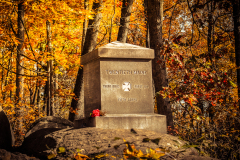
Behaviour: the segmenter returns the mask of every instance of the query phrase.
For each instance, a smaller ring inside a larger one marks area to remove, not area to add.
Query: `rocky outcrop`
[[[14,144],[14,137],[11,126],[8,119],[6,115],[2,109],[2,107],[0,107],[0,148],[3,149],[10,150]]]
[[[126,143],[134,145],[137,150],[141,150],[145,154],[149,148],[155,149],[157,148],[161,148],[165,149],[166,153],[161,159],[166,160],[171,160],[174,158],[184,160],[203,160],[201,159],[209,160],[213,158],[201,157],[195,148],[186,148],[186,142],[179,139],[177,137],[166,134],[160,134],[153,131],[135,129],[103,129],[92,127],[76,129],[73,127],[73,123],[67,120],[61,118],[49,116],[38,120],[31,126],[29,131],[26,134],[25,140],[20,148],[20,152],[32,156],[37,157],[41,159],[46,159],[50,158],[55,159],[64,160],[68,158],[73,158],[73,154],[79,153],[86,155],[92,158],[100,154],[108,154],[108,156],[101,159],[107,159],[112,158],[109,156],[115,156],[111,159],[121,159],[124,157],[123,152],[126,147]]]
[[[87,155],[92,158],[100,153],[107,153],[108,155],[112,155],[119,159],[123,158],[123,151],[126,147],[126,143],[133,144],[138,151],[139,149],[145,153],[147,148],[155,149],[160,147],[161,148],[166,148],[170,152],[162,158],[168,159],[172,159],[172,157],[184,159],[185,156],[195,157],[193,156],[199,157],[198,152],[193,148],[181,148],[187,143],[181,140],[176,137],[166,134],[160,134],[152,131],[142,130],[109,129],[91,128],[83,128],[79,129],[69,128],[57,130],[50,132],[44,136],[36,138],[32,138],[28,143],[24,142],[24,147],[28,152],[27,154],[39,157],[41,159],[47,159],[47,155],[56,155],[55,159],[65,159],[68,157],[72,157],[74,153],[80,152],[82,154]],[[63,147],[65,151],[59,154],[58,151]],[[126,142],[123,141],[125,138]],[[47,149],[46,144],[48,147]],[[180,151],[180,153],[177,152]]]

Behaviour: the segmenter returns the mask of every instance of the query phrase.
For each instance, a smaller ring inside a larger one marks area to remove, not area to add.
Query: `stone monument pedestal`
[[[90,127],[93,127],[107,129],[144,129],[154,131],[159,133],[166,134],[167,133],[166,122],[166,116],[157,114],[153,114],[149,113],[151,114],[106,114],[106,116],[94,117],[89,118],[88,124],[86,124]]]
[[[81,61],[83,68],[84,90],[84,110],[86,122],[88,126],[96,127],[98,128],[121,129],[143,129],[152,130],[161,133],[166,133],[167,128],[166,123],[166,116],[162,115],[154,114],[154,103],[152,81],[152,59],[154,59],[154,50],[126,43],[116,42],[112,42],[95,50],[82,56]],[[94,109],[98,109],[107,114],[105,116],[90,118],[90,115]]]

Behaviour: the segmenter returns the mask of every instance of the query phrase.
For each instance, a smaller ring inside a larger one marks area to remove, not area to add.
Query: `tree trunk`
[[[46,89],[47,87],[47,97],[46,95],[47,99],[47,116],[52,116],[53,114],[53,61],[52,59],[48,61],[47,64],[48,79]],[[51,29],[50,22],[48,21],[46,22],[47,36],[47,50],[50,54],[52,52],[51,41]],[[47,56],[52,58],[51,55],[49,55]]]
[[[83,24],[83,30],[82,37],[82,41],[81,52],[83,52],[83,48],[85,41],[86,34],[87,28],[87,16],[85,16]],[[84,7],[86,11],[88,8],[87,0],[84,1]]]
[[[238,98],[240,98],[240,67],[239,69],[240,65],[240,44],[239,46],[240,42],[240,14],[239,16],[240,12],[240,4],[239,0],[232,0],[233,11],[234,27],[235,43],[235,53],[236,61],[236,65],[238,69],[237,70],[237,77],[238,93]],[[239,102],[238,101],[240,107],[240,100]]]
[[[35,108],[36,101],[39,88],[38,84],[36,84],[34,93],[32,94],[32,98],[30,98],[30,106],[34,107]]]
[[[100,9],[102,1],[98,2],[100,3],[93,3],[93,7],[92,10],[95,11],[96,11],[94,18],[89,20],[88,27],[86,35],[85,41],[82,52],[82,55],[86,55],[85,54],[90,52],[95,49],[96,45],[97,38],[99,30],[100,23],[102,16]],[[84,93],[83,92],[83,69],[81,68],[79,68],[75,85],[74,92],[75,96],[72,100],[71,105],[72,110],[78,110],[81,112],[83,111],[84,107],[84,102],[80,100]],[[69,114],[69,119],[70,121],[74,121],[75,119],[79,119],[83,118],[84,115],[77,115],[74,113],[70,111]]]
[[[146,34],[146,47],[149,48],[150,48],[150,43],[149,28],[149,24],[147,16],[148,1],[149,0],[144,0],[144,10],[146,25],[147,29]]]
[[[14,128],[17,130],[21,130],[22,126],[21,114],[21,109],[23,105],[22,103],[23,93],[23,87],[24,79],[23,75],[24,73],[22,57],[23,58],[22,54],[23,56],[24,52],[23,48],[24,38],[24,7],[23,2],[22,2],[18,4],[18,37],[19,43],[17,47],[17,59],[16,64],[17,68],[16,81],[16,111],[17,127]]]
[[[214,25],[213,22],[213,2],[210,2],[208,5],[208,34],[207,38],[208,52],[207,61],[211,61],[213,67],[212,55],[213,49],[214,49],[212,43],[213,45],[213,33],[214,35],[213,30]],[[214,116],[214,112],[213,107],[211,103],[209,103],[208,107],[208,111],[207,109],[209,116],[209,124],[213,124],[212,119]]]
[[[59,108],[60,104],[59,106],[59,101],[58,86],[58,75],[59,74],[55,73],[55,77],[54,90],[55,88],[54,95],[54,102],[55,100],[54,104],[55,108],[54,115],[58,115],[59,113]]]
[[[117,40],[121,42],[126,43],[127,38],[128,28],[130,20],[130,16],[132,11],[133,0],[123,0],[122,5],[121,14],[120,25],[118,33],[118,37]]]
[[[41,88],[39,85],[39,89],[37,95],[37,106],[39,114],[38,116],[40,116],[41,113],[45,111],[43,110],[46,108],[44,104],[42,108],[41,107],[41,102],[40,104],[41,98]],[[43,51],[42,43],[40,43],[40,47],[39,50],[42,51]],[[39,76],[39,72],[41,69],[37,67],[37,72],[38,70],[37,75],[38,76]],[[45,96],[45,87],[44,90],[44,98],[43,99],[45,103],[45,98],[44,100]],[[40,85],[39,80],[37,80],[38,83],[36,83]],[[41,67],[43,62],[42,61],[41,62],[40,61]],[[37,66],[37,63],[36,64]]]
[[[113,11],[114,9],[113,14],[111,20],[111,25],[109,33],[109,43],[111,43],[112,30],[113,24],[113,20],[115,15],[115,11],[116,7],[115,0],[114,1],[114,6]]]
[[[101,2],[97,3],[94,2],[92,10],[96,11],[94,18],[89,20],[88,28],[87,31],[84,45],[82,53],[82,55],[84,55],[90,52],[95,49],[97,40],[97,38],[99,30],[100,24],[102,17],[102,13],[100,12]]]
[[[150,44],[151,44],[150,48],[154,49],[155,54],[155,58],[152,62],[153,80],[154,80],[155,90],[158,91],[162,90],[163,88],[168,86],[168,81],[167,76],[166,67],[165,63],[160,65],[156,62],[159,61],[157,60],[164,59],[163,55],[160,54],[163,44],[162,37],[162,25],[163,15],[162,17],[163,11],[163,1],[161,0],[150,0],[152,1],[148,1],[148,8],[147,12],[148,18],[150,37]],[[171,110],[171,106],[169,101],[166,97],[164,100],[162,96],[157,96],[157,109],[159,114],[161,114],[166,115],[167,119],[167,126],[171,126],[173,129],[173,118]]]
[[[12,62],[11,64],[12,60],[13,51],[11,51],[11,58],[9,60],[8,65],[9,63],[7,73],[5,76],[5,80],[3,81],[2,81],[2,86],[7,86],[9,82],[8,77],[10,76],[8,75],[12,73],[10,72],[12,69]],[[3,88],[2,91],[3,100],[2,104],[4,104],[6,97],[6,92],[3,93]],[[4,72],[3,71],[5,70],[2,70],[2,79],[4,76]],[[4,58],[1,60],[4,61]],[[4,81],[6,82],[4,83],[3,84]],[[3,51],[2,54],[4,53]],[[3,65],[3,62],[2,63]]]

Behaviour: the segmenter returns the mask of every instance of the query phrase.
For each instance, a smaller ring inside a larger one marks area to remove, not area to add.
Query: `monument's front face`
[[[151,60],[124,59],[101,59],[100,62],[100,77],[101,99],[101,110],[105,111],[110,114],[122,114],[143,113],[153,113],[154,109],[153,108],[153,100],[152,83]]]
[[[114,42],[99,48],[87,54],[82,57],[82,63],[84,66],[84,92],[85,116],[88,117],[91,112],[95,109],[99,109],[109,114],[127,114],[150,113],[154,113],[153,102],[152,79],[152,66],[151,61],[154,57],[154,50],[142,47],[129,44],[117,42]]]

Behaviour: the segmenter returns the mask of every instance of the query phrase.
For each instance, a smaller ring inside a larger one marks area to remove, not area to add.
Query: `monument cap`
[[[122,59],[120,58],[127,59],[154,59],[154,50],[152,49],[147,48],[139,46],[126,43],[118,42],[120,41],[115,41],[103,46],[102,46],[95,50],[86,54],[81,57],[81,64],[83,65],[90,62],[91,61],[100,58],[115,58]]]

